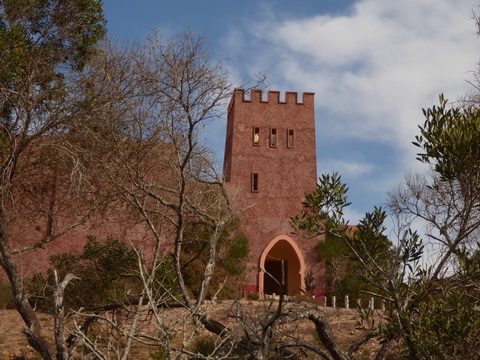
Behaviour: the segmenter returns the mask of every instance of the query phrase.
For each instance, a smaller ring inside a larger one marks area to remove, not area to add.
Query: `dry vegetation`
[[[40,359],[37,353],[30,347],[21,331],[25,327],[19,315],[15,310],[0,310],[0,359]],[[361,336],[363,331],[357,328],[359,317],[357,311],[353,309],[344,309],[322,308],[337,340],[342,348],[347,349],[353,341]],[[288,333],[298,336],[304,340],[314,344],[321,345],[316,338],[313,325],[309,320],[305,319],[296,324],[284,324],[284,330]],[[208,304],[211,316],[221,322],[233,326],[234,322],[230,316],[232,301],[223,301],[216,304]],[[378,341],[372,341],[355,353],[358,359],[373,359],[379,348]],[[148,347],[137,344],[132,352],[132,358],[139,359],[153,359],[157,350],[156,348]],[[241,301],[242,306],[254,317],[255,313],[263,313],[269,303],[260,301]],[[46,332],[47,338],[53,340],[53,333],[48,333],[53,327],[53,318],[46,314],[41,314],[39,318]],[[205,330],[196,334],[196,339],[208,338],[212,334]],[[169,310],[171,317],[180,318],[179,312],[184,311],[177,309]],[[311,354],[311,359],[320,359],[318,355]],[[380,319],[379,313],[375,318]]]

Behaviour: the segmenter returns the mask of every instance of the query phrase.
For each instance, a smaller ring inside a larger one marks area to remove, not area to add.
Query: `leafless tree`
[[[217,242],[223,228],[232,218],[229,200],[212,160],[212,155],[202,138],[202,132],[209,121],[223,114],[232,86],[227,74],[222,70],[221,63],[214,63],[208,56],[202,39],[195,38],[192,34],[186,33],[170,39],[164,39],[158,34],[153,35],[145,46],[139,46],[130,61],[129,77],[134,81],[132,90],[135,94],[134,98],[122,103],[126,125],[117,135],[109,136],[108,143],[112,150],[112,156],[106,159],[102,157],[97,160],[100,167],[127,204],[141,215],[155,240],[155,246],[173,249],[174,264],[185,304],[190,307],[193,301],[185,284],[180,262],[184,241],[185,228],[189,222],[203,223],[211,229],[208,249],[209,255],[204,271],[204,275],[196,302],[200,305],[204,302],[215,265]],[[109,79],[113,79],[110,74],[105,74]],[[174,241],[165,241],[166,236]],[[122,82],[112,86],[121,86]]]
[[[221,62],[214,62],[209,56],[203,40],[188,32],[172,38],[163,38],[158,32],[151,36],[145,44],[135,44],[130,47],[118,47],[107,43],[103,52],[85,70],[82,91],[92,96],[86,102],[90,110],[86,126],[75,128],[77,138],[85,139],[83,144],[90,163],[117,198],[118,210],[149,234],[149,246],[141,251],[142,244],[137,243],[139,263],[137,276],[143,284],[143,290],[136,300],[136,305],[129,304],[130,324],[127,330],[105,315],[81,313],[86,318],[101,319],[123,334],[127,340],[119,358],[127,358],[133,340],[150,344],[168,344],[169,334],[174,326],[166,321],[159,309],[176,303],[190,310],[190,320],[194,317],[207,322],[203,309],[217,260],[218,242],[228,224],[235,216],[221,178],[214,163],[211,151],[205,144],[203,131],[210,121],[222,115],[233,88],[228,74],[223,69]],[[188,224],[202,224],[207,234],[207,257],[197,295],[194,299],[185,283],[181,259],[186,244],[185,233]],[[172,258],[181,294],[181,299],[166,289],[159,293],[158,269],[166,258]],[[138,324],[149,313],[160,335],[147,337],[137,331]],[[93,349],[93,343],[78,326],[76,336],[86,346]],[[187,351],[184,345],[181,351]]]
[[[44,247],[86,221],[95,209],[95,185],[86,174],[86,166],[73,144],[66,128],[84,115],[78,105],[77,92],[70,72],[66,71],[60,73],[54,62],[51,67],[45,65],[52,49],[45,43],[42,51],[39,50],[46,34],[35,34],[39,49],[31,46],[29,55],[22,59],[23,63],[14,80],[0,81],[0,106],[2,110],[0,129],[1,147],[0,162],[0,264],[5,272],[12,287],[15,306],[27,328],[23,331],[29,343],[44,359],[63,358],[64,338],[56,333],[57,353],[45,338],[39,320],[29,301],[22,272],[18,265],[16,256],[27,251]],[[2,18],[12,22],[26,20],[29,9],[23,14],[15,13],[18,9],[11,9],[10,2],[5,2],[0,11]],[[75,201],[80,195],[85,199],[75,211],[68,208],[68,201]],[[34,218],[47,222],[46,229],[36,229]],[[58,283],[59,298],[61,292],[69,279],[64,279]],[[56,49],[59,57],[63,49]],[[65,27],[72,26],[71,22],[66,22]]]

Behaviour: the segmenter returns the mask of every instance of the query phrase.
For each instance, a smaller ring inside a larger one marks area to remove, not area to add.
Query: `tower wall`
[[[295,92],[286,92],[283,100],[279,91],[270,91],[265,94],[258,90],[251,91],[249,99],[244,90],[236,90],[229,105],[224,165],[224,175],[226,183],[237,207],[241,213],[242,229],[250,240],[250,272],[248,276],[249,289],[258,289],[259,280],[258,273],[261,254],[271,241],[280,235],[287,235],[295,240],[304,257],[307,270],[314,271],[318,264],[314,248],[319,239],[301,239],[292,234],[292,229],[289,224],[290,217],[296,215],[301,211],[304,194],[315,190],[317,177],[316,162],[314,99],[314,93],[303,93],[300,98]],[[317,282],[320,288],[323,280],[319,278]]]

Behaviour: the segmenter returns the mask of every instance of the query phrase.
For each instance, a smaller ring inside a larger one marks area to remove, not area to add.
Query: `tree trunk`
[[[1,254],[0,263],[2,267],[6,272],[11,285],[16,309],[18,311],[27,327],[28,328],[21,331],[26,335],[29,344],[46,360],[50,360],[54,358],[54,353],[50,346],[41,334],[41,325],[33,309],[29,303],[25,293],[22,279],[18,272],[16,264],[12,258],[10,248],[4,231],[1,228],[0,235],[0,252]],[[3,217],[0,217],[0,225],[3,229]]]
[[[54,292],[54,328],[56,348],[57,351],[56,356],[57,360],[69,360],[69,353],[67,343],[65,337],[65,325],[64,302],[64,295],[65,289],[69,282],[75,278],[77,278],[72,274],[67,274],[61,283],[59,282],[57,272],[58,271],[54,270],[55,291]]]
[[[308,319],[312,321],[315,325],[316,331],[322,343],[327,349],[330,354],[334,360],[350,360],[350,358],[338,345],[335,340],[332,332],[329,325],[325,320],[323,314],[316,310],[314,310],[308,315]]]

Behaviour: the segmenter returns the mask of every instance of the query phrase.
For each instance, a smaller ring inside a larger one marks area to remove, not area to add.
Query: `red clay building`
[[[273,90],[264,95],[260,90],[251,91],[249,99],[243,90],[235,90],[229,105],[224,167],[225,181],[242,218],[242,229],[249,239],[251,256],[247,276],[247,291],[263,294],[279,293],[278,285],[260,269],[264,269],[278,278],[281,271],[280,260],[284,260],[286,273],[286,290],[288,294],[299,294],[305,283],[305,276],[310,273],[314,275],[317,296],[324,293],[324,268],[318,262],[315,249],[318,239],[305,239],[293,234],[288,219],[301,211],[305,193],[315,190],[317,180],[314,107],[314,93],[304,93],[300,99],[295,92],[287,92],[283,101],[279,92]],[[129,212],[118,204],[113,204],[95,221],[90,220],[85,226],[79,227],[44,247],[17,256],[21,272],[27,277],[47,269],[49,256],[63,252],[80,253],[85,243],[87,235],[96,235],[98,239],[104,239],[108,235],[148,247],[152,246],[151,234],[135,216],[128,218]],[[60,229],[63,223],[67,224],[77,217],[81,207],[72,205],[69,197],[62,195],[61,190],[45,186],[46,190],[35,195],[37,206],[52,204],[59,213],[54,225],[50,218],[39,213],[33,213],[16,226],[16,246],[23,246],[50,234],[53,225]],[[36,182],[32,185],[37,189],[40,185]],[[0,270],[0,278],[5,274]]]
[[[285,263],[286,294],[298,294],[305,286],[305,274],[313,274],[315,281],[316,294],[320,295],[324,289],[324,276],[323,269],[318,262],[315,249],[318,239],[305,239],[293,234],[289,219],[301,211],[305,193],[315,191],[317,180],[314,108],[314,93],[303,93],[301,100],[295,92],[286,92],[284,101],[278,92],[273,90],[263,95],[261,90],[250,91],[250,97],[242,90],[236,90],[229,105],[224,164],[224,177],[230,193],[241,215],[243,232],[249,237],[251,257],[247,282],[247,291],[270,294],[279,292],[279,286],[261,268],[279,279],[281,272],[281,259]]]

